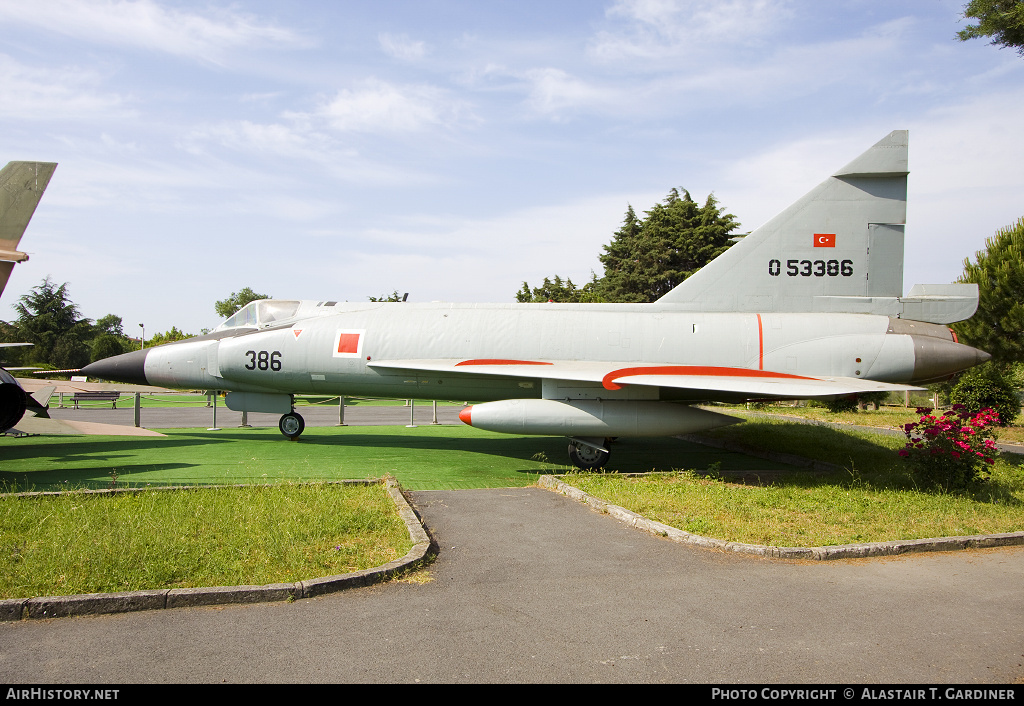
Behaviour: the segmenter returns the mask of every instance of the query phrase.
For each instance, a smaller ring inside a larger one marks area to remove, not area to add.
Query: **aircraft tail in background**
[[[16,249],[57,165],[56,163],[38,162],[9,162],[0,172],[0,293],[4,289],[15,264],[28,260],[28,255]]]
[[[888,135],[780,213],[658,300],[662,304],[703,311],[868,313],[936,323],[950,323],[969,318],[977,308],[978,292],[976,284],[916,285],[905,298],[902,292],[908,168],[908,131],[898,130]]]

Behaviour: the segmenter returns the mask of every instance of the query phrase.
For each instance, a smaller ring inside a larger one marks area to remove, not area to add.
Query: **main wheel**
[[[284,436],[291,440],[297,439],[303,431],[305,426],[302,416],[293,412],[282,416],[279,422],[279,429]]]
[[[579,444],[571,442],[568,449],[570,461],[574,466],[583,470],[592,470],[602,468],[606,465],[610,457],[610,453],[584,444]]]

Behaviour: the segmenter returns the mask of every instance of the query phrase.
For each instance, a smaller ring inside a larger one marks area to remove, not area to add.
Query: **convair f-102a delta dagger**
[[[918,285],[902,296],[904,233],[908,171],[906,131],[894,131],[653,304],[560,304],[350,303],[278,300],[254,301],[207,335],[97,361],[82,372],[104,379],[177,388],[227,391],[226,405],[236,411],[281,413],[280,430],[290,438],[299,437],[305,424],[293,407],[293,394],[307,394],[477,401],[459,414],[466,424],[499,433],[568,436],[571,463],[589,469],[607,463],[611,438],[674,435],[704,430],[741,420],[694,406],[699,402],[787,399],[831,399],[877,391],[904,391],[984,362],[989,354],[959,343],[947,324],[971,317],[978,305],[978,287],[972,284]]]

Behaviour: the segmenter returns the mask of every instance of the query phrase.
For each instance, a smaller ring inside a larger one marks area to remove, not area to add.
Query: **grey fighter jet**
[[[907,132],[896,130],[653,304],[568,304],[340,303],[332,301],[265,300],[253,302],[206,335],[93,363],[82,372],[104,379],[181,388],[226,390],[229,409],[281,413],[280,430],[296,439],[305,425],[292,406],[294,393],[474,401],[459,417],[474,427],[502,433],[568,436],[571,463],[587,469],[607,464],[610,438],[674,435],[707,429],[741,420],[692,405],[701,402],[843,397],[867,392],[918,389],[912,385],[944,378],[989,359],[986,353],[958,343],[948,324],[972,316],[978,304],[978,288],[970,284],[920,285],[901,295],[907,184]]]

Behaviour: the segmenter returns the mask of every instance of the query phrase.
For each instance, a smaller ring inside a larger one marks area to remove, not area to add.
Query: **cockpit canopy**
[[[277,321],[286,320],[294,317],[298,311],[301,302],[297,300],[258,300],[248,304],[218,326],[213,330],[218,331],[235,328],[262,328]]]

